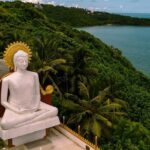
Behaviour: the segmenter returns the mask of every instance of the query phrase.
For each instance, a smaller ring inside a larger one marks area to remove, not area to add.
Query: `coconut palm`
[[[41,60],[41,58],[40,58],[38,53],[36,52],[34,52],[33,55],[32,62],[34,62],[30,64],[30,69],[37,72],[39,75],[40,83],[42,87],[46,87],[48,84],[52,84],[56,90],[59,94],[60,95],[60,99],[62,99],[62,93],[59,87],[56,82],[56,76],[59,70],[58,71],[58,66],[64,65],[66,62],[66,60],[64,59],[60,59],[62,58],[52,60],[50,59],[46,61]]]
[[[30,66],[31,70],[38,72],[40,80],[41,85],[45,87],[46,85],[51,84],[53,85],[56,90],[59,94],[60,95],[60,99],[62,99],[62,95],[63,89],[61,86],[62,79],[63,81],[63,76],[67,70],[67,62],[65,58],[63,57],[61,57],[60,53],[57,52],[63,50],[58,47],[58,41],[56,40],[52,40],[54,35],[53,34],[49,34],[48,36],[49,38],[44,34],[43,34],[36,36],[32,44],[33,45],[35,45],[34,48],[32,62]]]
[[[27,38],[25,30],[20,31],[16,29],[17,30],[12,31],[14,32],[10,31],[6,32],[3,37],[2,40],[5,41],[6,45],[13,42],[18,41],[27,41]]]
[[[77,95],[79,95],[78,90],[79,92],[78,86],[79,82],[83,82],[86,86],[88,86],[92,83],[95,78],[94,77],[98,75],[98,70],[96,68],[90,67],[90,59],[92,59],[92,53],[90,51],[82,49],[81,47],[79,50],[76,50],[73,56],[73,63],[71,65],[72,69],[70,74],[68,74],[69,81],[68,79],[68,81],[70,85],[70,91],[68,91]]]
[[[91,136],[95,136],[100,137],[102,132],[106,131],[113,126],[113,120],[125,114],[122,110],[127,107],[127,105],[125,101],[115,98],[112,97],[110,91],[110,87],[108,87],[101,91],[99,93],[96,97],[92,98],[91,99],[89,95],[89,91],[87,88],[84,84],[80,82],[79,84],[81,99],[77,101],[71,100],[74,95],[67,93],[67,100],[65,99],[62,104],[70,113],[69,120],[68,118],[67,124],[81,125],[81,133],[88,138],[91,138]]]

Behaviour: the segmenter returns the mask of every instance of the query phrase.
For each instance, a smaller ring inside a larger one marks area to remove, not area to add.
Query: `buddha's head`
[[[18,50],[14,55],[13,60],[15,68],[15,71],[17,71],[17,69],[22,70],[26,70],[28,66],[28,54],[22,50]]]

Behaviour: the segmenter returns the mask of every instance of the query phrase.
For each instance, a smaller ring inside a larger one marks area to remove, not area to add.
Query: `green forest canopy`
[[[35,6],[35,4],[18,2],[0,2],[0,52],[2,53],[7,45],[12,42],[19,40],[27,43],[33,51],[33,59],[30,68],[36,70],[40,73],[46,72],[46,75],[49,75],[49,78],[41,79],[43,86],[49,79],[51,83],[55,83],[58,90],[62,95],[60,96],[64,97],[65,93],[71,93],[79,97],[81,97],[77,86],[74,81],[78,81],[83,82],[90,92],[88,96],[92,97],[96,96],[98,92],[111,85],[112,96],[119,98],[128,102],[128,109],[126,110],[127,116],[124,120],[129,120],[137,122],[142,126],[144,133],[144,139],[145,137],[145,132],[149,137],[150,121],[150,79],[140,72],[136,70],[126,58],[122,56],[120,50],[109,46],[88,33],[74,29],[73,26],[97,25],[110,23],[115,24],[145,25],[150,25],[150,20],[146,19],[136,19],[129,17],[123,17],[119,15],[113,15],[106,13],[100,13],[96,12],[93,14],[89,14],[87,10],[61,7],[56,7],[49,5],[45,5]],[[145,150],[148,150],[147,141],[143,139],[142,144],[144,144]],[[104,149],[108,148],[106,145],[104,137]],[[115,135],[120,134],[117,132],[112,132]],[[41,71],[40,67],[45,69]],[[133,127],[133,123],[129,124]],[[113,142],[112,138],[109,142]],[[140,149],[140,145],[136,147]],[[141,132],[140,131],[139,133],[142,137]],[[132,140],[128,142],[131,144]]]

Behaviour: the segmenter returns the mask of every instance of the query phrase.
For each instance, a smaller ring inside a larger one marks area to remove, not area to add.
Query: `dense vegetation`
[[[45,87],[47,84],[51,83],[55,88],[54,100],[53,103],[59,107],[60,116],[66,116],[66,123],[75,129],[79,123],[81,126],[81,134],[93,141],[93,136],[98,136],[98,142],[103,149],[116,150],[149,150],[150,128],[150,79],[141,73],[137,71],[127,59],[123,57],[118,49],[108,46],[100,40],[89,34],[83,31],[79,31],[68,25],[66,23],[60,22],[65,20],[63,12],[57,17],[49,11],[53,9],[58,13],[58,9],[62,9],[74,12],[77,16],[81,16],[75,11],[84,11],[80,9],[70,9],[62,7],[54,7],[50,5],[46,5],[38,7],[31,3],[13,2],[0,2],[0,52],[3,52],[6,46],[11,42],[17,41],[17,40],[26,42],[30,46],[33,51],[33,57],[29,68],[38,72],[39,74],[41,85]],[[80,21],[77,19],[75,23],[71,22],[77,26]],[[71,16],[69,12],[68,14],[69,18]],[[59,18],[60,21],[55,20]],[[117,118],[124,117],[121,119]]]
[[[52,18],[56,20],[61,21],[73,26],[80,26],[78,27],[85,26],[103,25],[107,24],[124,25],[135,25],[146,26],[150,26],[150,19],[143,19],[126,16],[124,16],[116,14],[112,14],[105,12],[93,12],[85,9],[77,8],[68,8],[60,6],[44,5],[43,4],[44,12],[45,14],[46,12],[47,17]]]

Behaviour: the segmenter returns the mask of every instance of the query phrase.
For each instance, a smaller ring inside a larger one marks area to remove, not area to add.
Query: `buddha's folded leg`
[[[40,114],[40,112],[36,113],[19,114],[18,114],[8,109],[6,109],[3,116],[0,124],[2,128],[6,130],[12,128],[13,128],[19,125],[20,124],[28,122],[29,120],[33,120],[36,116]]]
[[[55,107],[47,104],[43,102],[41,102],[40,105],[40,109],[43,110],[48,110],[50,113],[50,117],[52,117],[57,116],[58,112],[58,109]]]
[[[55,107],[49,105],[42,102],[40,104],[40,109],[39,110],[34,112],[35,114],[39,113],[38,114],[34,119],[28,121],[21,124],[18,125],[21,126],[34,122],[39,121],[45,119],[46,119],[57,116],[58,112],[58,109]]]
[[[55,117],[58,113],[58,109],[52,106],[46,104],[42,102],[41,101],[39,110],[31,113],[23,114],[18,114],[8,109],[6,109],[1,121],[1,123],[0,123],[2,128],[6,130],[12,128],[14,128],[26,125],[27,124],[31,123],[45,119],[52,117]]]
[[[37,114],[39,115],[35,115],[37,116],[31,120],[28,121],[20,124],[15,127],[23,126],[27,124],[28,124],[39,121],[45,119],[46,119],[57,116],[58,112],[58,109],[57,108],[46,104],[42,102],[40,104],[40,109],[38,111],[32,112],[35,114],[39,113]]]

